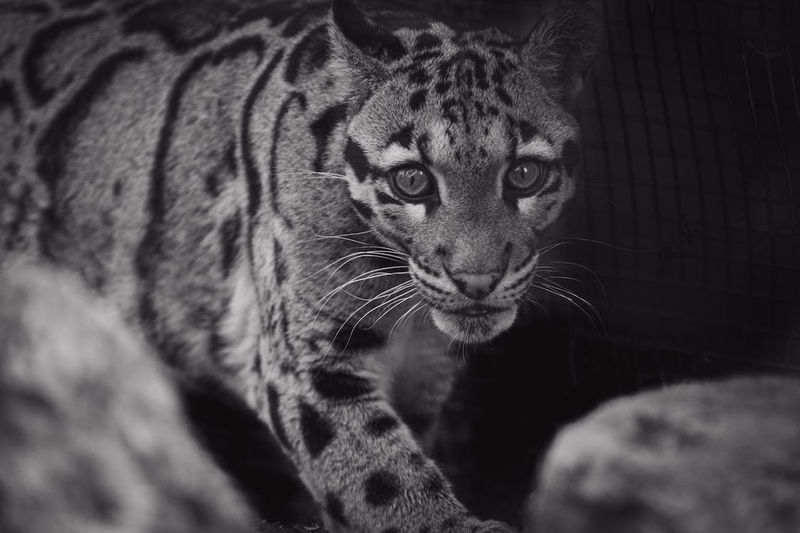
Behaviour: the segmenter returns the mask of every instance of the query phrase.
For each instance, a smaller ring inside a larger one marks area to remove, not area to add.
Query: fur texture
[[[424,455],[418,440],[446,397],[455,367],[447,353],[448,342],[488,341],[511,326],[534,278],[539,260],[538,237],[555,223],[574,191],[580,165],[579,128],[569,109],[603,37],[596,13],[578,6],[557,8],[522,42],[495,30],[467,31],[405,13],[360,10],[347,0],[327,4],[250,0],[25,2],[0,2],[0,68],[2,145],[0,149],[0,242],[5,249],[75,272],[125,318],[177,372],[213,379],[241,395],[272,430],[336,531],[508,531],[508,526],[476,519],[457,501],[436,465]]]

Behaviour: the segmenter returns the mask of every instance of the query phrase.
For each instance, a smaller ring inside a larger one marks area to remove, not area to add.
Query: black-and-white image
[[[800,520],[800,3],[786,0],[0,0],[0,533],[447,533],[797,533]]]

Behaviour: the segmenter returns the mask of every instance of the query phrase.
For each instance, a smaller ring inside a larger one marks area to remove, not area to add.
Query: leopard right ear
[[[354,82],[354,89],[358,92],[372,92],[387,76],[387,64],[406,55],[406,49],[399,37],[377,23],[364,13],[350,0],[332,0],[332,18],[329,27],[332,55],[342,73]]]
[[[556,8],[541,19],[528,37],[524,49],[524,54],[528,62],[554,96],[571,107],[581,91],[586,73],[603,47],[604,41],[604,25],[603,20],[597,11],[581,4],[566,4]]]

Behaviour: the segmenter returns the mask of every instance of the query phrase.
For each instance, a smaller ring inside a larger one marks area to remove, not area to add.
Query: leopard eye
[[[428,172],[420,167],[414,166],[406,166],[398,169],[393,172],[391,181],[392,187],[397,195],[402,199],[409,201],[417,201],[432,195],[435,192],[434,181]]]
[[[505,185],[511,192],[521,195],[530,195],[534,193],[544,184],[546,175],[544,164],[540,161],[533,159],[527,159],[516,163],[510,168],[505,177]]]

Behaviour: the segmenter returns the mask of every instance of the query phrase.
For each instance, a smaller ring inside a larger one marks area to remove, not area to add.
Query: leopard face
[[[350,196],[355,209],[385,243],[407,254],[410,276],[418,293],[427,305],[438,328],[457,340],[476,343],[494,338],[513,324],[521,302],[531,287],[539,260],[538,237],[556,221],[573,194],[580,161],[579,127],[567,108],[576,80],[564,74],[552,77],[557,67],[545,65],[554,53],[553,29],[541,24],[525,42],[518,42],[495,30],[460,32],[437,22],[422,30],[404,30],[396,35],[385,32],[395,58],[390,62],[386,56],[370,92],[364,94],[349,125],[345,155]],[[561,13],[567,20],[574,12]]]

